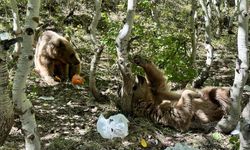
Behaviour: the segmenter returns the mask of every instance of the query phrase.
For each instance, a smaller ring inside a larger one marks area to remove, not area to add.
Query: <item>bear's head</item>
[[[55,40],[54,39],[53,44],[52,42],[54,48],[53,49],[53,53],[58,56],[56,57],[61,61],[68,64],[78,65],[80,62],[75,51],[70,43],[70,42],[63,38],[59,38]]]
[[[152,94],[150,86],[149,86],[145,77],[138,75],[137,75],[135,79],[135,81],[133,87],[133,100],[152,100]]]

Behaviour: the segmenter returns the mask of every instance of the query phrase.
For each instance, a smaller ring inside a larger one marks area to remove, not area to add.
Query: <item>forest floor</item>
[[[116,138],[111,140],[102,138],[100,134],[97,132],[96,125],[99,116],[102,114],[107,118],[111,115],[120,113],[113,102],[117,95],[118,88],[121,82],[119,71],[116,65],[111,65],[109,56],[103,55],[97,70],[97,86],[103,93],[109,97],[109,101],[101,103],[95,102],[88,89],[88,77],[91,52],[82,54],[82,74],[87,81],[81,86],[73,86],[70,82],[64,83],[51,87],[46,87],[40,84],[39,76],[32,70],[27,82],[27,98],[31,101],[34,106],[38,130],[41,140],[42,150],[162,150],[179,144],[186,145],[193,149],[206,150],[227,150],[236,149],[238,142],[234,136],[230,135],[221,134],[213,130],[208,133],[200,131],[190,131],[182,133],[168,127],[153,123],[145,118],[139,118],[131,116],[126,116],[129,121],[129,134],[124,139]],[[211,69],[210,76],[205,83],[205,85],[212,86],[228,86],[232,85],[234,77],[234,63],[236,51],[234,47],[226,47],[215,43],[216,50],[214,56],[214,63]],[[24,149],[24,140],[20,128],[20,120],[16,117],[14,125],[4,145],[0,150],[20,150]],[[42,14],[46,17],[42,17],[44,22],[49,22],[55,17],[59,20],[67,14],[58,14],[58,16],[48,17],[47,14],[52,11],[55,6],[54,4],[49,4],[49,12],[45,6]],[[73,40],[79,48],[88,44],[81,40],[83,33],[77,34],[76,24],[73,29],[76,29],[71,35],[76,37]],[[198,70],[205,64],[205,50],[200,54],[202,44],[198,44],[199,59],[197,65]],[[93,10],[89,8],[79,4],[80,11],[88,13],[92,15]],[[84,14],[75,20],[79,21],[83,20],[82,25],[86,24],[86,30],[90,23],[91,17],[89,23],[85,23],[87,19],[83,19]],[[180,9],[173,9],[173,14],[177,14]],[[232,39],[227,38],[226,42],[231,43],[236,43],[231,41]],[[59,24],[53,28],[56,29],[63,25]],[[13,71],[10,71],[11,80],[13,78]],[[176,150],[186,149],[188,148],[176,148]],[[69,10],[63,7],[62,11]],[[68,21],[73,24],[73,20]],[[147,144],[143,143],[144,139]],[[173,4],[177,3],[175,0]]]
[[[100,77],[97,73],[97,86],[110,98],[110,102],[99,103],[95,102],[88,89],[88,81],[84,85],[76,87],[69,82],[60,84],[52,87],[45,87],[40,84],[39,77],[32,71],[27,83],[27,96],[34,106],[38,128],[41,139],[42,149],[49,150],[106,150],[117,149],[121,150],[128,149],[141,150],[139,149],[158,150],[162,150],[180,143],[196,149],[207,150],[226,150],[235,148],[237,141],[231,142],[232,135],[227,135],[221,134],[213,130],[209,133],[205,133],[201,131],[189,131],[185,133],[181,133],[175,130],[152,122],[144,118],[139,118],[128,116],[129,124],[129,135],[123,139],[117,138],[110,140],[102,138],[96,128],[97,119],[102,113],[106,118],[111,115],[120,113],[112,101],[116,94],[118,87],[119,79],[114,76],[105,76]],[[211,72],[211,76],[206,83],[208,85],[214,85],[227,86],[232,85],[234,72],[233,65],[234,67],[233,59],[229,57],[231,55],[225,55],[220,50],[216,51],[214,65]],[[20,128],[20,122],[16,118],[15,124],[4,146],[0,148],[2,150],[17,150],[24,149],[24,140]],[[97,72],[105,71],[113,72],[113,75],[118,73],[118,69],[106,69],[109,68],[114,68],[114,66],[108,66],[103,58]],[[83,62],[83,76],[88,80],[88,66],[89,62]],[[146,141],[147,145],[143,147],[142,139]],[[85,60],[90,60],[86,58]]]

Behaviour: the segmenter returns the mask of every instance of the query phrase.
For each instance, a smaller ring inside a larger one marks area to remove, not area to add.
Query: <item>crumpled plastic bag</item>
[[[111,116],[107,119],[101,114],[98,119],[97,124],[97,130],[101,135],[104,138],[109,139],[113,139],[114,137],[118,137],[123,138],[127,136],[128,134],[128,122],[129,122],[126,117],[122,114],[119,114]]]

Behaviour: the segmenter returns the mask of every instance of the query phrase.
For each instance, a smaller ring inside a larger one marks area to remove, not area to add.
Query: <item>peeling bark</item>
[[[238,58],[236,62],[235,76],[234,81],[231,92],[230,92],[232,100],[232,105],[228,115],[227,115],[218,123],[216,128],[221,131],[227,133],[231,132],[236,126],[239,120],[240,115],[241,111],[241,102],[243,90],[243,88],[248,78],[249,59],[248,42],[248,11],[247,0],[241,0],[239,6],[238,12],[240,12],[238,18],[238,25],[239,23],[238,30],[237,42],[238,50]]]
[[[132,105],[131,107],[132,97],[132,89],[134,82],[134,78],[132,74],[130,61],[129,63],[128,58],[128,53],[127,48],[130,34],[132,29],[135,11],[136,4],[136,0],[128,0],[127,9],[127,13],[126,22],[123,27],[120,31],[118,36],[116,40],[117,47],[118,63],[119,68],[121,72],[123,81],[120,93],[121,99],[119,103],[120,107],[121,109],[122,107],[122,111],[126,113],[131,113]]]
[[[25,149],[28,150],[40,150],[40,141],[37,130],[37,126],[34,113],[33,107],[30,101],[30,100],[27,99],[25,91],[26,87],[26,82],[28,75],[30,72],[33,62],[34,55],[32,46],[34,37],[35,29],[38,26],[39,18],[40,0],[29,0],[27,6],[27,8],[25,24],[23,36],[23,48],[18,60],[17,69],[14,78],[14,80],[12,92],[14,104],[15,109],[19,116],[22,124],[21,130],[24,135],[25,141]]]
[[[9,87],[9,74],[7,68],[7,59],[6,61],[7,56],[7,52],[3,50],[8,50],[6,49],[5,48],[4,43],[1,43],[0,48],[0,146],[3,145],[13,125],[14,121],[14,113],[12,100],[10,99],[9,94],[10,91],[8,85]]]

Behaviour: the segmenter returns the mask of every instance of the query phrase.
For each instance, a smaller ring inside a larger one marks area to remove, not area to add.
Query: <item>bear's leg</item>
[[[80,64],[75,65],[71,64],[69,66],[69,71],[68,69],[69,75],[69,79],[71,80],[74,75],[77,74],[79,75],[80,73]]]
[[[55,81],[53,77],[54,73],[54,67],[55,67],[53,62],[45,57],[40,57],[39,70],[40,75],[46,84],[47,83],[49,85],[55,85],[59,83]]]
[[[59,67],[61,73],[60,76],[60,77],[62,81],[66,81],[68,78],[68,64],[61,63],[60,65],[60,69]]]
[[[163,73],[151,62],[148,60],[138,55],[137,55],[133,58],[133,62],[139,66],[143,68],[146,74],[147,79],[151,87],[153,92],[162,91],[167,91],[168,89],[168,87],[166,83],[166,80]]]

